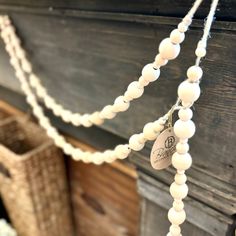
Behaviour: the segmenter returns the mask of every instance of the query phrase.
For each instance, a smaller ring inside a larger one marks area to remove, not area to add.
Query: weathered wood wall
[[[35,72],[41,76],[43,84],[48,88],[49,93],[65,106],[75,111],[84,112],[90,112],[112,102],[115,97],[124,92],[127,85],[133,80],[139,77],[143,65],[153,60],[157,51],[158,45],[162,38],[166,37],[191,5],[191,1],[155,1],[66,1],[4,1],[0,0],[0,8],[2,12],[9,12],[31,60],[33,64]],[[189,178],[190,196],[198,200],[229,218],[236,213],[236,177],[235,154],[236,127],[234,123],[236,117],[235,38],[235,1],[221,1],[209,43],[207,56],[202,63],[204,74],[202,85],[202,96],[196,104],[194,117],[197,127],[197,133],[191,141],[191,153],[194,159],[193,168],[188,172]],[[171,62],[163,69],[159,80],[147,88],[144,95],[140,100],[133,102],[128,112],[121,114],[115,119],[104,124],[101,128],[92,128],[88,131],[82,128],[76,129],[66,125],[53,118],[60,129],[95,146],[99,149],[113,146],[120,141],[124,142],[133,132],[140,132],[145,123],[153,120],[168,110],[175,100],[177,86],[185,77],[185,70],[194,63],[194,50],[202,32],[203,20],[196,20],[187,35],[186,40],[183,44],[181,53],[177,60]],[[1,97],[19,106],[23,106],[19,85],[8,62],[8,58],[1,41],[0,50],[0,71]],[[148,144],[146,149],[140,154],[134,153],[130,160],[136,164],[142,172],[144,171],[162,183],[169,184],[173,178],[173,172],[171,168],[158,172],[151,169],[148,158],[151,144]],[[205,1],[203,6],[197,13],[198,18],[203,19],[209,7],[210,1]]]

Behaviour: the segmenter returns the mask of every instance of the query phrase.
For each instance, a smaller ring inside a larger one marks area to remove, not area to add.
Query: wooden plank
[[[96,236],[97,234],[106,236],[110,235],[119,236],[131,235],[133,236],[138,235],[139,219],[139,197],[136,190],[136,180],[125,173],[109,165],[96,166],[91,164],[88,165],[70,160],[69,164],[70,182],[71,186],[72,206],[74,212],[77,235],[87,235]]]
[[[64,14],[67,9],[80,10],[90,11],[119,12],[137,14],[157,15],[166,16],[180,17],[184,16],[194,1],[192,0],[180,0],[158,1],[152,1],[140,0],[136,1],[128,0],[121,0],[118,2],[114,0],[107,1],[103,0],[64,0],[44,0],[38,1],[24,0],[20,1],[14,0],[1,0],[0,2],[1,6],[17,7],[21,7],[25,9],[32,8],[39,9],[43,9],[44,11],[53,12],[60,9],[61,14]],[[228,19],[235,20],[235,1],[231,0],[222,0],[219,4],[217,15],[220,19]],[[206,1],[203,1],[199,11],[196,14],[197,18],[204,18],[209,10],[210,0]]]

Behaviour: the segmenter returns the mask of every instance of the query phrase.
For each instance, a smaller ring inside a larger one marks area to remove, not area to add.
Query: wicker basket
[[[10,117],[11,115],[5,111],[5,110],[0,107],[0,121],[1,121],[5,119]]]
[[[9,214],[11,220],[18,233],[19,236],[72,236],[73,232],[66,177],[62,153],[58,150],[39,127],[23,118],[10,118],[0,123],[0,190],[4,204]]]

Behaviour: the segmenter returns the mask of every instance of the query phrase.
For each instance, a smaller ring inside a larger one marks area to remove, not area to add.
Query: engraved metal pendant
[[[150,159],[152,167],[159,170],[167,168],[171,163],[171,158],[174,153],[176,150],[177,138],[174,133],[173,127],[169,127],[160,134],[153,145],[151,152],[151,156]]]

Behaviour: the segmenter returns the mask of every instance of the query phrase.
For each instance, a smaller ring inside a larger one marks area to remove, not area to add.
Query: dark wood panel
[[[29,8],[44,9],[45,11],[52,12],[56,10],[60,10],[62,15],[66,9],[81,10],[92,11],[115,12],[143,14],[180,17],[184,16],[194,1],[192,0],[173,0],[163,1],[141,0],[134,1],[130,0],[88,0],[56,0],[43,0],[39,1],[25,0],[0,0],[1,6],[20,7],[26,10]],[[234,20],[236,15],[235,9],[235,5],[236,5],[234,0],[222,0],[219,4],[217,15],[221,20],[229,19]],[[205,0],[202,4],[199,11],[195,14],[199,18],[205,18],[209,10],[210,0]]]

